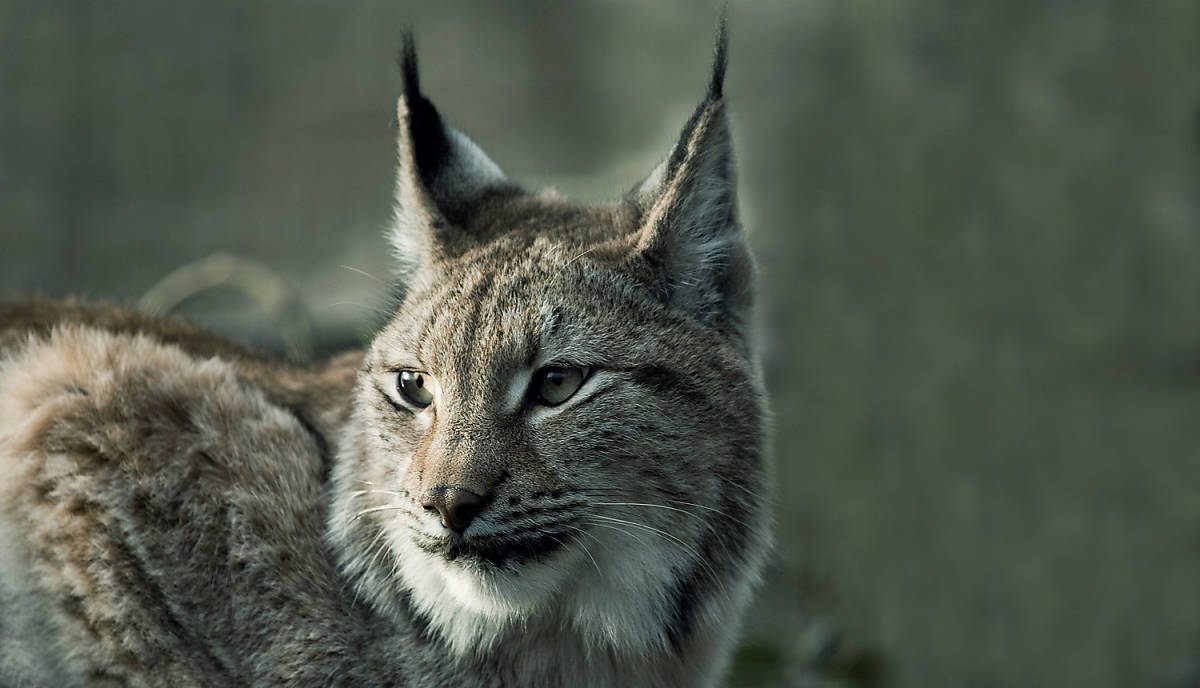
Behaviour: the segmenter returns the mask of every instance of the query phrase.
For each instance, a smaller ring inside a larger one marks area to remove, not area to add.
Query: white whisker
[[[360,490],[349,493],[349,496],[356,497],[371,494],[384,494],[392,496],[401,497],[408,496],[407,492],[389,490],[371,489],[366,490]]]
[[[370,513],[387,510],[402,510],[406,508],[402,505],[385,505],[368,508],[357,512],[352,519],[352,522],[365,515]]]
[[[603,577],[601,570],[593,556],[585,544],[577,539],[577,541],[599,575]],[[582,529],[574,526],[567,525],[566,527],[578,533],[582,536],[587,536],[592,537],[594,541],[596,538]]]
[[[729,519],[743,526],[749,530],[753,530],[751,525],[729,514],[723,510],[695,503],[671,499],[670,502],[694,507],[708,511]]]
[[[725,584],[715,570],[696,549],[681,539],[663,530],[639,523],[595,514],[590,514],[588,519],[601,519],[624,524],[646,530],[659,535],[666,539],[675,543],[682,549],[691,554],[696,564],[704,569],[713,582],[723,589]]]
[[[619,523],[646,530],[657,534],[670,541],[674,542],[694,556],[699,561],[703,561],[700,553],[681,539],[663,530],[643,524],[631,521],[611,517],[592,514],[587,518],[598,519]]]
[[[359,274],[369,278],[382,285],[387,286],[386,283],[373,275],[363,270],[342,263],[339,267]]]
[[[639,542],[639,543],[646,544],[645,540],[635,533],[631,532],[627,529],[612,525],[593,521],[589,521],[590,524],[597,527],[601,527],[613,530],[633,538]]]
[[[631,502],[593,502],[592,505],[597,506],[634,506],[643,507],[664,509],[686,514],[695,518],[701,518],[701,517],[687,510],[669,506],[654,504]]]

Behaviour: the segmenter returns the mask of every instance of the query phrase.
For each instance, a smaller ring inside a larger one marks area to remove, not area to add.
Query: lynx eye
[[[590,368],[578,366],[550,366],[540,370],[535,374],[532,385],[532,391],[537,402],[546,406],[556,406],[568,400],[582,385],[590,373]]]
[[[426,408],[433,402],[437,383],[433,378],[425,373],[411,370],[404,370],[399,373],[397,381],[397,388],[400,394],[406,401],[419,408]]]

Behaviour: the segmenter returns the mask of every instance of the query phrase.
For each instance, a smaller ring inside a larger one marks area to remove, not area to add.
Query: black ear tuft
[[[415,175],[429,183],[437,177],[440,166],[444,165],[449,157],[451,145],[450,134],[437,109],[420,91],[419,73],[415,41],[411,27],[403,32],[401,52],[398,60],[403,82],[402,99],[406,107],[407,117],[401,118],[400,125],[408,130],[400,132],[402,136],[406,135],[411,146]]]
[[[401,34],[401,49],[397,59],[397,63],[401,71],[403,82],[403,92],[406,97],[413,98],[420,96],[419,75],[414,33],[411,27],[406,27]]]
[[[415,44],[411,29],[402,33],[398,62],[403,83],[397,107],[398,136],[397,141],[398,163],[395,224],[391,233],[401,274],[416,272],[417,267],[425,263],[439,240],[437,226],[462,224],[482,199],[498,192],[515,193],[520,191],[472,140],[446,122],[432,102],[421,93]]]
[[[642,215],[637,249],[655,275],[653,285],[668,305],[706,321],[744,322],[752,299],[752,265],[736,209],[736,178],[731,140],[723,95],[723,82],[727,61],[727,24],[722,16],[718,29],[712,73],[705,97],[685,125],[671,154],[630,194]]]
[[[707,114],[711,114],[712,105],[723,100],[723,86],[728,60],[728,35],[726,14],[723,8],[718,24],[711,74],[706,95],[684,126],[673,152],[666,162],[665,173],[668,177],[675,173],[688,152],[687,141],[696,133],[697,129],[703,125],[701,121]]]
[[[723,85],[727,64],[728,33],[727,26],[727,8],[723,8],[719,20],[710,82],[708,96],[709,100],[716,100],[723,97]]]

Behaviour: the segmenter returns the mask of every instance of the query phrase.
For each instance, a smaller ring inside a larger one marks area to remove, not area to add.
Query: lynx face
[[[420,617],[460,653],[483,647],[530,625],[577,632],[591,644],[637,653],[728,641],[769,540],[763,492],[762,399],[747,330],[751,267],[734,209],[732,166],[720,86],[724,55],[719,51],[713,83],[670,158],[624,199],[594,208],[575,205],[551,193],[525,194],[471,142],[447,124],[419,90],[411,47],[405,61],[405,94],[401,97],[397,226],[393,236],[404,294],[394,317],[374,341],[360,374],[354,416],[340,447],[331,540],[360,591],[386,614]]]

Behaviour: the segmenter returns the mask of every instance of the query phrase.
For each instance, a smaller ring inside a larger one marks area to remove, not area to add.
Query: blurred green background
[[[761,259],[763,347],[777,424],[778,549],[729,682],[743,686],[1027,686],[1180,688],[1200,685],[1200,7],[1196,0],[1142,2],[893,0],[755,0],[731,3],[732,59],[727,85],[739,155],[743,214]],[[382,233],[390,212],[396,46],[403,23],[417,27],[425,91],[515,178],[585,199],[613,197],[653,167],[704,92],[716,5],[678,0],[478,2],[0,1],[0,293],[138,300],[148,293],[168,304],[198,281],[245,275],[248,290],[219,288],[192,295],[175,309],[241,339],[298,355],[356,345],[375,322],[390,264]]]

